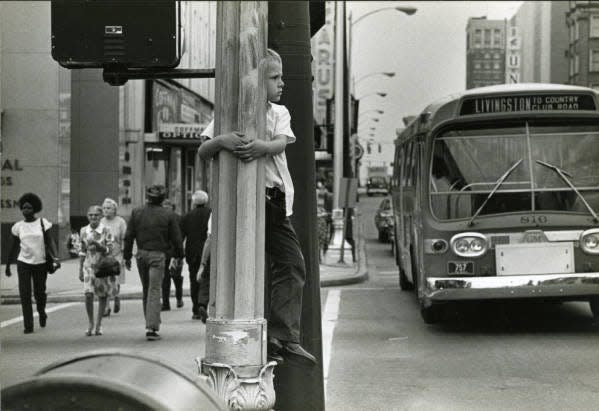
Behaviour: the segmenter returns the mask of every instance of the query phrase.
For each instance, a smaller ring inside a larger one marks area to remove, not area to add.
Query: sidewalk
[[[357,248],[356,252],[357,262],[352,263],[351,250],[346,250],[345,255],[346,264],[341,264],[333,261],[325,255],[320,266],[320,283],[322,287],[343,285],[356,283],[364,281],[367,277],[365,243],[362,234],[360,215],[356,220],[356,240]],[[59,303],[84,301],[83,287],[78,277],[79,269],[79,259],[69,259],[61,262],[62,266],[56,273],[48,276],[47,285],[47,302],[52,303]],[[5,266],[2,264],[0,275],[0,304],[20,304],[16,265],[11,265],[12,277],[5,277]],[[125,273],[125,283],[121,284],[120,295],[121,299],[140,299],[142,295],[142,287],[135,263],[135,259],[132,259],[132,270]],[[184,277],[183,290],[184,296],[189,296],[189,274],[187,265],[185,263],[182,273]],[[174,286],[171,285],[171,295],[174,295]]]

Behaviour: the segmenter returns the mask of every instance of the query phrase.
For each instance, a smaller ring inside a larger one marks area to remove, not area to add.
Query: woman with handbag
[[[118,205],[112,198],[107,198],[102,202],[103,216],[100,223],[107,228],[108,228],[112,235],[113,245],[111,252],[111,256],[118,260],[120,267],[120,274],[117,279],[113,276],[109,279],[113,281],[114,295],[114,314],[120,312],[120,300],[119,296],[120,290],[120,284],[125,283],[125,270],[123,257],[122,253],[125,233],[127,226],[125,220],[121,216],[117,215]],[[111,312],[109,301],[103,316],[109,316]]]
[[[82,227],[80,231],[80,235],[81,245],[79,279],[83,282],[83,289],[85,296],[85,305],[89,323],[88,329],[85,334],[90,337],[93,333],[97,336],[102,335],[102,329],[101,324],[108,297],[114,294],[113,281],[110,281],[110,276],[106,276],[102,273],[97,273],[97,268],[105,256],[109,256],[112,248],[112,236],[109,230],[100,223],[103,213],[102,207],[94,205],[89,207],[87,214],[89,225]],[[94,331],[94,295],[98,297],[98,312]]]
[[[10,263],[15,260],[15,255],[19,252],[16,258],[19,288],[19,292],[24,320],[24,334],[33,333],[34,328],[31,296],[33,283],[33,292],[39,317],[39,323],[41,327],[45,327],[47,322],[47,315],[45,311],[46,301],[46,282],[48,272],[52,273],[61,266],[58,261],[56,245],[51,239],[47,232],[53,225],[44,218],[36,218],[35,214],[39,213],[42,209],[42,201],[35,193],[26,193],[17,201],[24,218],[13,225],[11,230],[13,242],[9,253],[5,271],[6,276],[11,277]]]

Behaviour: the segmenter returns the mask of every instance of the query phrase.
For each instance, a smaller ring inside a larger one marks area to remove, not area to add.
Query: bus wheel
[[[399,286],[401,290],[406,291],[410,291],[414,289],[414,284],[410,283],[406,275],[404,270],[400,267],[399,268]]]
[[[425,307],[421,303],[420,308],[421,317],[426,324],[434,324],[440,322],[440,312],[438,306],[432,305]]]
[[[589,300],[591,311],[592,313],[594,318],[599,319],[599,297],[592,297],[590,301]]]

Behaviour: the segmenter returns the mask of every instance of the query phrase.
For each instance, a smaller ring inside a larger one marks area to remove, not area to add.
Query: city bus
[[[391,194],[395,221],[393,250],[399,270],[399,287],[404,290],[416,290],[423,321],[434,324],[443,318],[443,310],[456,301],[506,300],[538,298],[549,300],[589,302],[592,315],[599,318],[599,92],[584,87],[548,84],[520,84],[482,87],[451,96],[430,105],[410,122],[395,141],[395,155]]]

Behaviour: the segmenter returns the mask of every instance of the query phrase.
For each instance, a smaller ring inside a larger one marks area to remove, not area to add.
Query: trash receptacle
[[[71,410],[125,410],[129,411],[146,410],[182,411],[187,410],[227,410],[226,404],[215,395],[207,384],[157,360],[132,354],[113,351],[94,351],[47,366],[31,378],[13,385],[3,388],[1,394],[1,407],[3,411],[16,410],[42,410],[46,411]]]

